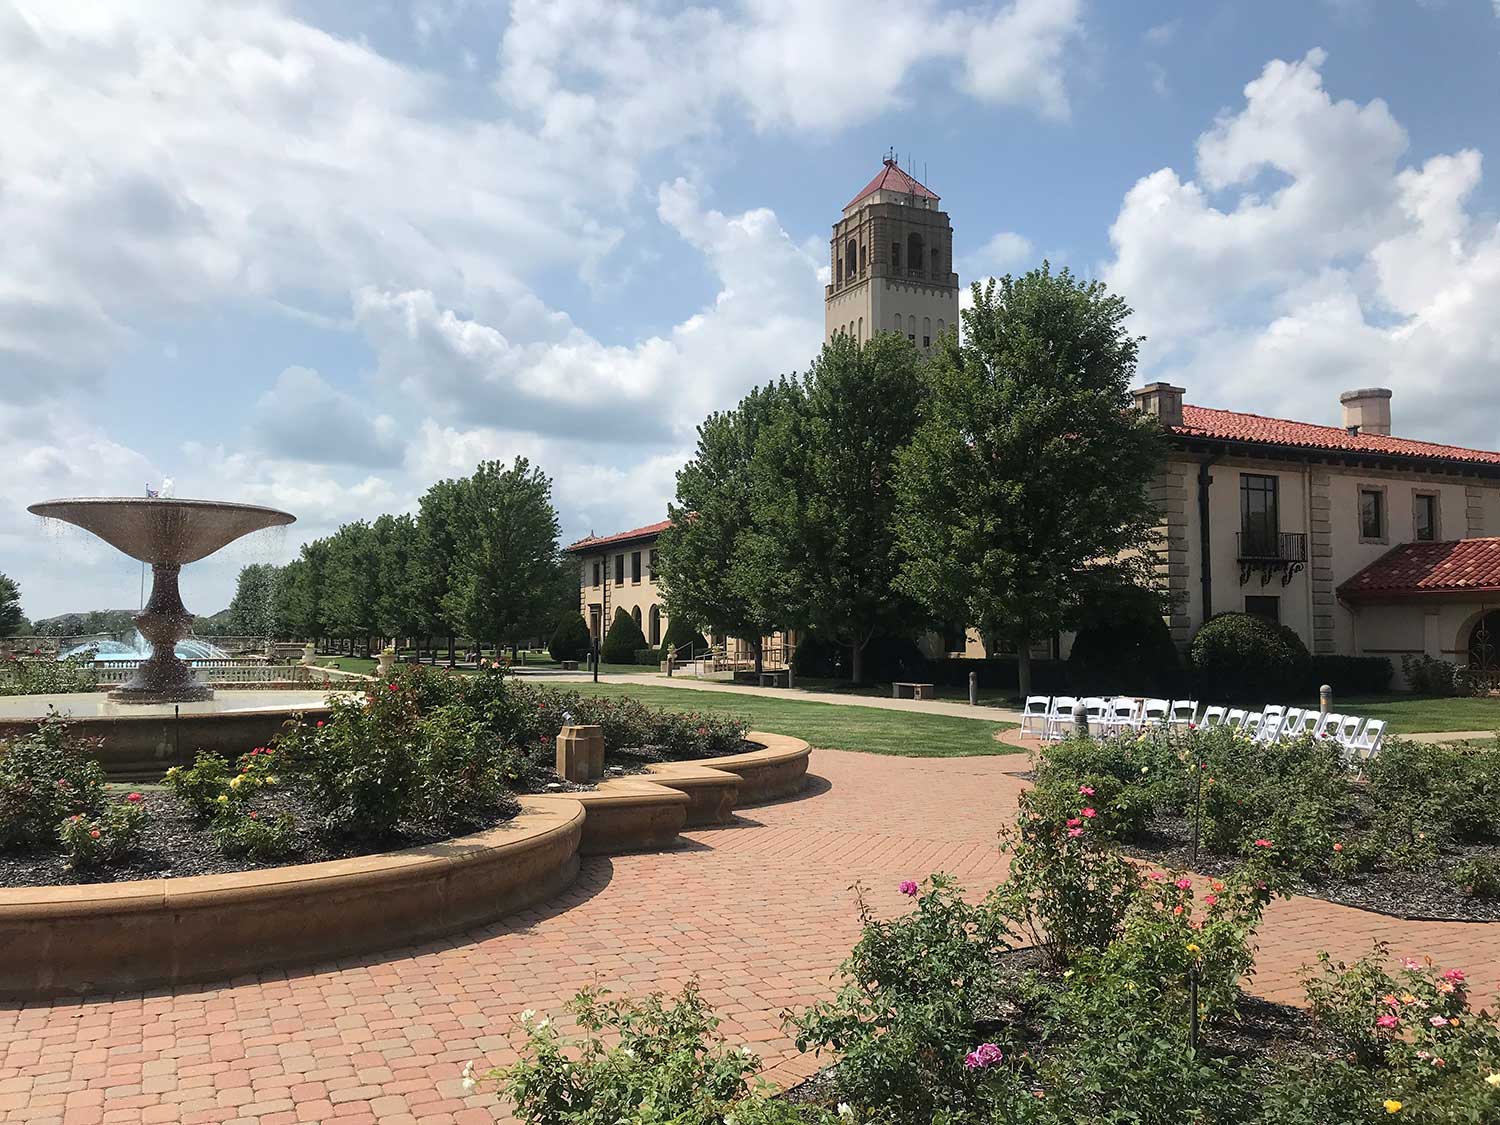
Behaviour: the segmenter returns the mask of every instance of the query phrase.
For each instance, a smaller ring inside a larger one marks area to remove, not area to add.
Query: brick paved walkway
[[[744,812],[735,826],[696,832],[675,852],[586,860],[578,883],[558,901],[495,926],[386,957],[195,989],[0,1010],[0,1120],[38,1122],[482,1122],[505,1120],[492,1097],[462,1097],[458,1075],[464,1061],[507,1062],[514,1015],[526,1007],[552,1012],[579,987],[596,981],[623,990],[675,989],[695,974],[732,1040],[753,1043],[780,1081],[797,1077],[817,1064],[797,1055],[780,1030],[780,1010],[823,996],[856,931],[850,884],[863,879],[877,907],[899,909],[898,880],[944,869],[979,890],[1004,874],[993,834],[1014,810],[1021,783],[1004,772],[1023,766],[1020,758],[905,759],[818,750],[813,759],[814,787],[804,798]],[[1274,905],[1261,936],[1260,989],[1280,998],[1296,998],[1292,972],[1319,947],[1352,956],[1384,936],[1399,954],[1430,952],[1469,971],[1481,995],[1500,973],[1500,926],[1406,924],[1319,902],[1299,900]]]

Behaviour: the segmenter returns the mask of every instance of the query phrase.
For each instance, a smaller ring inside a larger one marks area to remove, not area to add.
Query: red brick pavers
[[[779,1024],[781,1010],[825,996],[858,928],[850,885],[863,879],[877,909],[900,909],[897,882],[943,869],[978,891],[1003,875],[994,832],[1014,815],[1022,758],[904,759],[818,750],[812,760],[813,787],[800,799],[743,811],[732,827],[690,832],[683,847],[666,852],[586,860],[578,882],[558,900],[494,926],[380,957],[195,988],[0,1009],[0,1120],[36,1122],[483,1122],[507,1119],[493,1096],[463,1096],[458,1075],[465,1060],[494,1065],[511,1060],[516,1014],[527,1007],[552,1015],[579,987],[596,982],[624,991],[674,990],[695,975],[732,1041],[750,1043],[783,1082],[812,1070],[818,1061],[798,1056]],[[1500,927],[1403,923],[1315,901],[1276,903],[1262,932],[1259,987],[1279,997],[1295,997],[1292,972],[1322,947],[1348,957],[1386,936],[1397,955],[1428,953],[1466,969],[1480,990],[1500,974]]]

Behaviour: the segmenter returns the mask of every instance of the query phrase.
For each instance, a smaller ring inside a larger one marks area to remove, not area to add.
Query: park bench
[[[763,671],[759,674],[760,686],[765,687],[782,687],[787,686],[787,673],[784,669],[775,671]]]
[[[913,700],[930,700],[935,699],[935,685],[931,683],[903,682],[892,682],[892,698],[902,698],[909,695]]]
[[[574,660],[565,660],[560,662],[562,671],[576,671],[578,668],[578,661]]]

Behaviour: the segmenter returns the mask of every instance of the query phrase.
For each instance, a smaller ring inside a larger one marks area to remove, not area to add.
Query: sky
[[[1025,0],[953,5],[936,0],[746,0],[718,5],[616,0],[262,0],[0,0],[0,556],[30,616],[138,604],[140,567],[85,535],[45,527],[24,508],[48,497],[140,494],[170,478],[176,495],[272,504],[299,518],[183,571],[183,598],[196,613],[223,609],[244,562],[281,561],[345,521],[410,510],[433,480],[469,474],[478,460],[525,455],[551,475],[565,542],[661,520],[700,420],[763,381],[806,368],[821,344],[830,226],[890,148],[939,195],[952,220],[961,284],[1051,261],[1124,294],[1144,344],[1137,381],[1174,380],[1194,403],[1338,425],[1340,390],[1390,386],[1396,434],[1500,449],[1500,8],[1500,0]]]

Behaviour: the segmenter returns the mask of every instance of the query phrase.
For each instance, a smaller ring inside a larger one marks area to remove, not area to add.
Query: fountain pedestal
[[[108,693],[111,701],[136,704],[201,701],[213,698],[213,690],[197,680],[191,669],[175,652],[176,643],[188,635],[193,618],[182,603],[178,582],[180,565],[156,564],[153,568],[153,582],[151,596],[142,612],[134,618],[138,631],[152,645],[152,653],[126,682]]]

